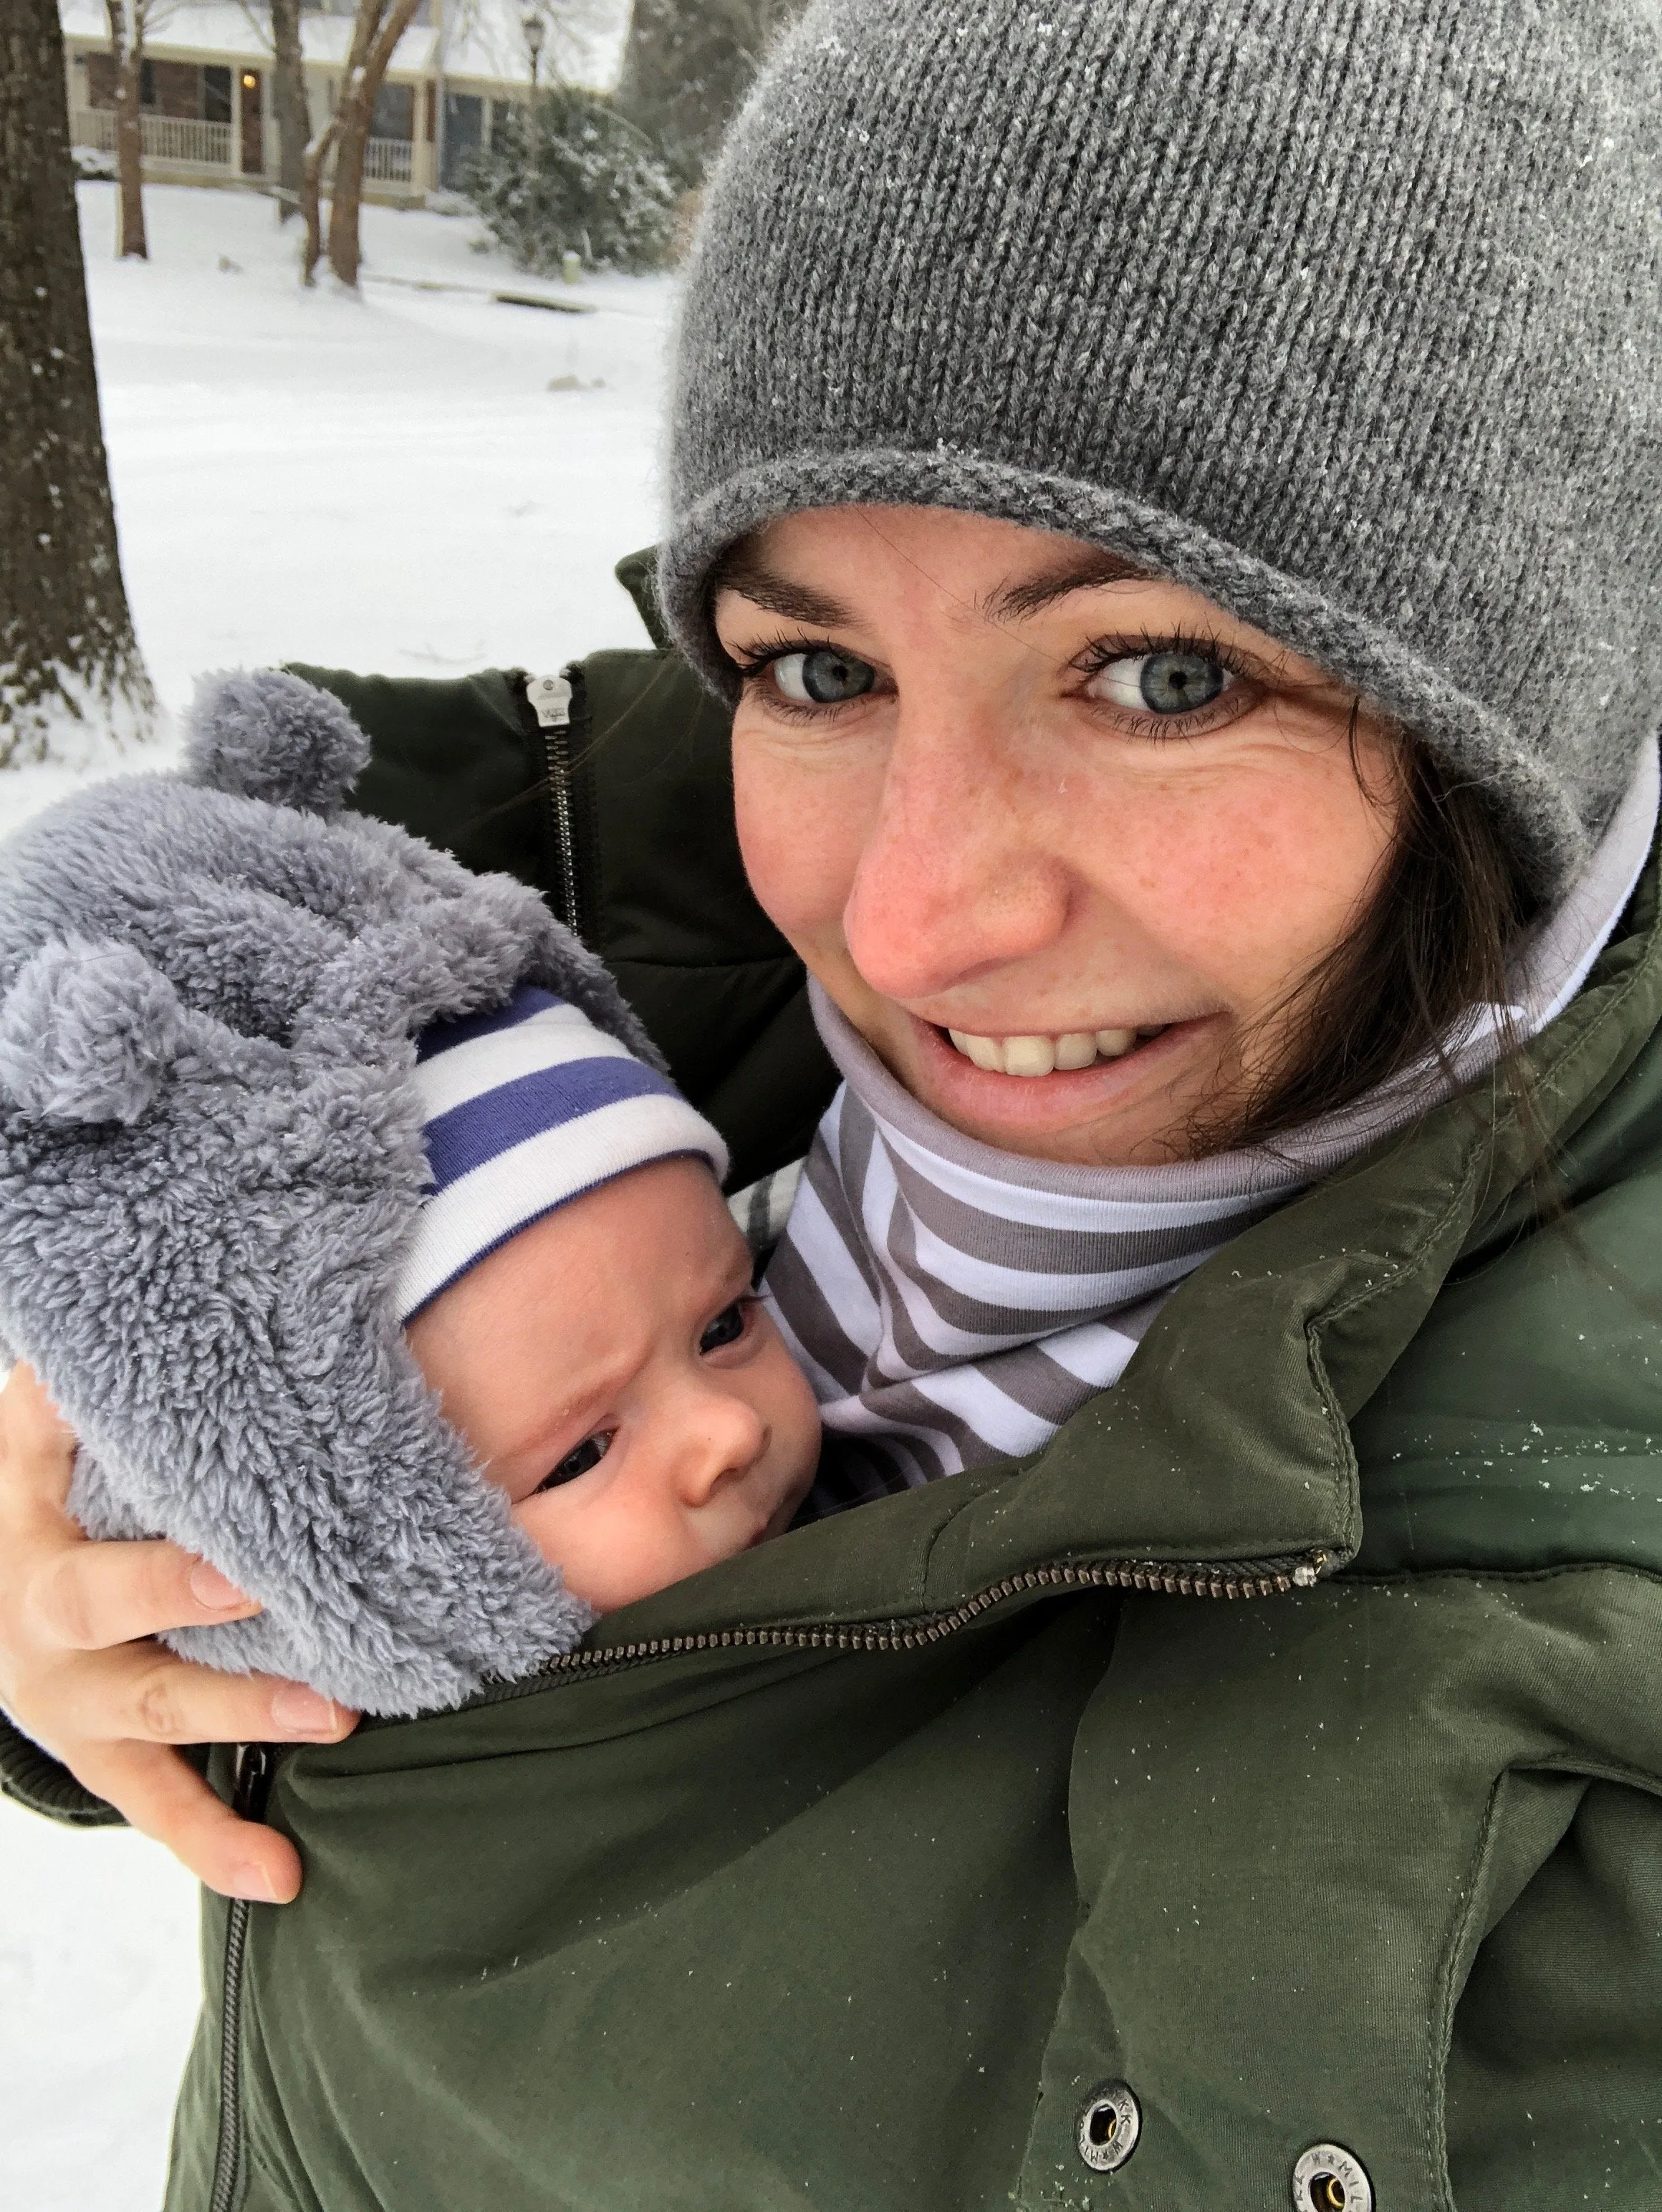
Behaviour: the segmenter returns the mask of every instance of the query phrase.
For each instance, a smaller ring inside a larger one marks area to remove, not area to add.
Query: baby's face
[[[676,1158],[630,1172],[530,1225],[472,1268],[410,1323],[407,1340],[449,1420],[514,1501],[514,1516],[578,1595],[603,1613],[649,1595],[784,1529],[807,1491],[817,1463],[820,1428],[811,1390],[750,1288],[752,1258],[706,1165]]]

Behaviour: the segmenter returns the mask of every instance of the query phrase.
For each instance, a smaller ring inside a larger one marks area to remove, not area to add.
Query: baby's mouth
[[[991,1037],[953,1029],[941,1031],[959,1054],[985,1072],[1027,1079],[1086,1070],[1101,1061],[1120,1060],[1164,1032],[1166,1024],[1141,1028],[1110,1028],[1054,1034],[1025,1034]]]

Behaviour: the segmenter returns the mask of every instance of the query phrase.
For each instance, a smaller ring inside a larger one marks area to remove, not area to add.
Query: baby
[[[513,1517],[577,1595],[602,1613],[641,1598],[783,1530],[807,1491],[818,1456],[820,1432],[813,1395],[751,1287],[752,1258],[715,1180],[724,1157],[717,1134],[616,1040],[545,993],[522,988],[500,1012],[427,1032],[417,1073],[434,1187],[398,1283],[410,1346],[447,1418],[514,1504]]]
[[[810,1389],[751,1292],[752,1256],[720,1193],[726,1146],[675,1089],[606,973],[523,884],[468,872],[405,833],[343,809],[368,748],[339,702],[289,675],[219,678],[198,696],[181,772],[99,784],[38,817],[0,851],[0,1336],[35,1368],[81,1439],[70,1508],[94,1537],[166,1537],[204,1557],[261,1604],[255,1618],[171,1634],[175,1649],[213,1665],[289,1676],[362,1710],[392,1715],[455,1705],[494,1679],[519,1679],[574,1647],[598,1616],[745,1550],[787,1526],[813,1479],[819,1430]]]

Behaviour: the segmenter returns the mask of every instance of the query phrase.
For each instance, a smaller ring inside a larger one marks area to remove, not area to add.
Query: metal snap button
[[[1351,2152],[1338,2144],[1325,2142],[1311,2146],[1297,2160],[1292,2172],[1292,2201],[1295,2212],[1373,2212],[1374,2195],[1367,2171]]]
[[[1125,2081],[1111,2081],[1098,2088],[1083,2108],[1078,2124],[1076,2142],[1081,2160],[1093,2172],[1110,2172],[1118,2170],[1129,2160],[1139,2139],[1141,2122],[1141,2108],[1136,2098]]]

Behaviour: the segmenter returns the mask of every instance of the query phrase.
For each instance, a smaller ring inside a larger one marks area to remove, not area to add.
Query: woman
[[[846,1080],[769,1283],[820,1385],[831,1435],[814,1522],[607,1622],[576,1663],[455,1715],[344,1735],[274,1685],[205,1681],[132,1638],[236,1608],[175,1556],[76,1545],[55,1513],[67,1448],[35,1400],[13,1401],[0,1604],[0,1696],[25,1733],[229,1891],[296,1905],[209,1913],[210,2005],[179,2124],[174,2205],[703,2207],[1541,2207],[1653,2203],[1662,2159],[1662,1512],[1642,1468],[1652,1452],[1662,959],[1653,840],[1662,658],[1657,16],[1638,0],[1530,10],[1352,0],[1262,7],[824,0],[788,40],[734,136],[689,280],[662,600],[685,653],[732,698],[738,830],[755,895],[813,975],[824,1038]],[[612,792],[586,863],[601,949],[672,1002]],[[311,1737],[274,1763],[267,1829],[240,1826],[161,1746]],[[98,1806],[19,1738],[13,1785],[86,1819]],[[681,943],[709,925],[667,817]],[[800,1090],[751,1161],[777,1165]]]

